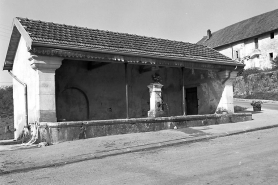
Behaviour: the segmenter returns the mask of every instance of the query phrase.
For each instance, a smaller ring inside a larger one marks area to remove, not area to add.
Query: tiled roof
[[[111,51],[121,53],[126,53],[140,55],[146,55],[156,57],[173,57],[182,59],[183,58],[190,57],[194,59],[204,60],[208,59],[215,60],[219,60],[229,62],[234,62],[234,61],[213,49],[200,45],[183,42],[161,39],[150,37],[140,36],[132,34],[120,33],[87,28],[54,23],[50,22],[46,22],[24,18],[17,18],[31,38],[33,43],[47,44],[53,46],[64,46],[79,49],[84,49],[92,51],[99,50],[100,49],[107,52]]]
[[[270,32],[274,30],[278,29],[278,9],[271,11],[251,18],[237,23],[224,28],[213,33],[211,38],[207,40],[206,36],[201,39],[201,40],[196,43],[200,44],[214,48],[235,42],[246,39],[248,38],[257,36],[264,33]]]

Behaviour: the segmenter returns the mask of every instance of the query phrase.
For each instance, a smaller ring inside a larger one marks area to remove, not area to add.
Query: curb
[[[0,143],[0,145],[9,145],[20,144],[23,142],[19,140],[1,140]]]
[[[173,146],[177,145],[186,144],[208,140],[223,137],[245,133],[251,132],[259,130],[263,130],[278,127],[278,123],[277,125],[271,125],[262,127],[252,128],[254,129],[241,130],[224,133],[211,135],[209,136],[203,136],[192,138],[183,138],[175,140],[166,141],[164,142],[154,143],[125,148],[117,149],[106,151],[99,152],[94,154],[88,154],[81,156],[79,156],[75,158],[63,160],[59,162],[37,166],[11,170],[3,171],[5,170],[0,170],[0,176],[7,174],[14,173],[18,173],[36,170],[39,169],[54,167],[63,166],[67,164],[71,164],[75,163],[89,160],[105,158],[106,157],[119,155],[129,153],[135,152],[144,151],[155,149],[163,147]]]

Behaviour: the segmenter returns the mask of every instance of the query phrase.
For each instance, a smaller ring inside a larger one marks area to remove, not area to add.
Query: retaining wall
[[[121,119],[105,120],[83,121],[59,122],[41,122],[39,130],[39,142],[47,141],[46,142],[54,143],[79,139],[84,137],[82,130],[86,133],[86,138],[100,137],[103,136],[123,134],[155,131],[167,129],[172,129],[176,126],[178,128],[219,124],[228,123],[247,121],[252,120],[252,113],[235,113],[233,114],[211,114],[203,115],[181,116],[166,117],[152,118],[143,118]]]

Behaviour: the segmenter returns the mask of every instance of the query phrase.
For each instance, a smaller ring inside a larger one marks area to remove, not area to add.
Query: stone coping
[[[128,124],[144,123],[165,122],[170,122],[189,121],[198,120],[215,119],[219,119],[222,117],[230,117],[237,116],[235,117],[248,116],[252,116],[252,113],[234,113],[230,114],[213,114],[197,115],[177,116],[166,117],[146,118],[138,118],[120,119],[100,120],[77,121],[53,122],[40,122],[40,127],[49,127],[53,128],[70,127],[79,127],[83,125],[86,126],[96,126],[107,125]]]

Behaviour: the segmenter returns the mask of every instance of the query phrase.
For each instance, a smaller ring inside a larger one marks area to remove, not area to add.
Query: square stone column
[[[162,89],[163,85],[159,83],[153,83],[148,86],[150,94],[150,111],[148,111],[148,117],[160,117],[164,115],[164,112],[162,108],[163,104],[162,97],[161,99]]]
[[[232,71],[226,70],[218,73],[219,76],[224,86],[224,89],[222,93],[222,96],[218,105],[217,109],[223,110],[227,110],[229,114],[230,113],[234,113],[233,95],[233,82],[235,79],[237,75],[238,71]]]
[[[55,85],[55,70],[59,68],[61,66],[63,58],[56,57],[42,56],[33,56],[29,59],[31,62],[31,67],[35,70],[36,70],[38,74],[38,78],[37,83],[35,87],[36,91],[36,108],[38,116],[40,122],[55,122],[57,121],[56,112],[56,106]]]

